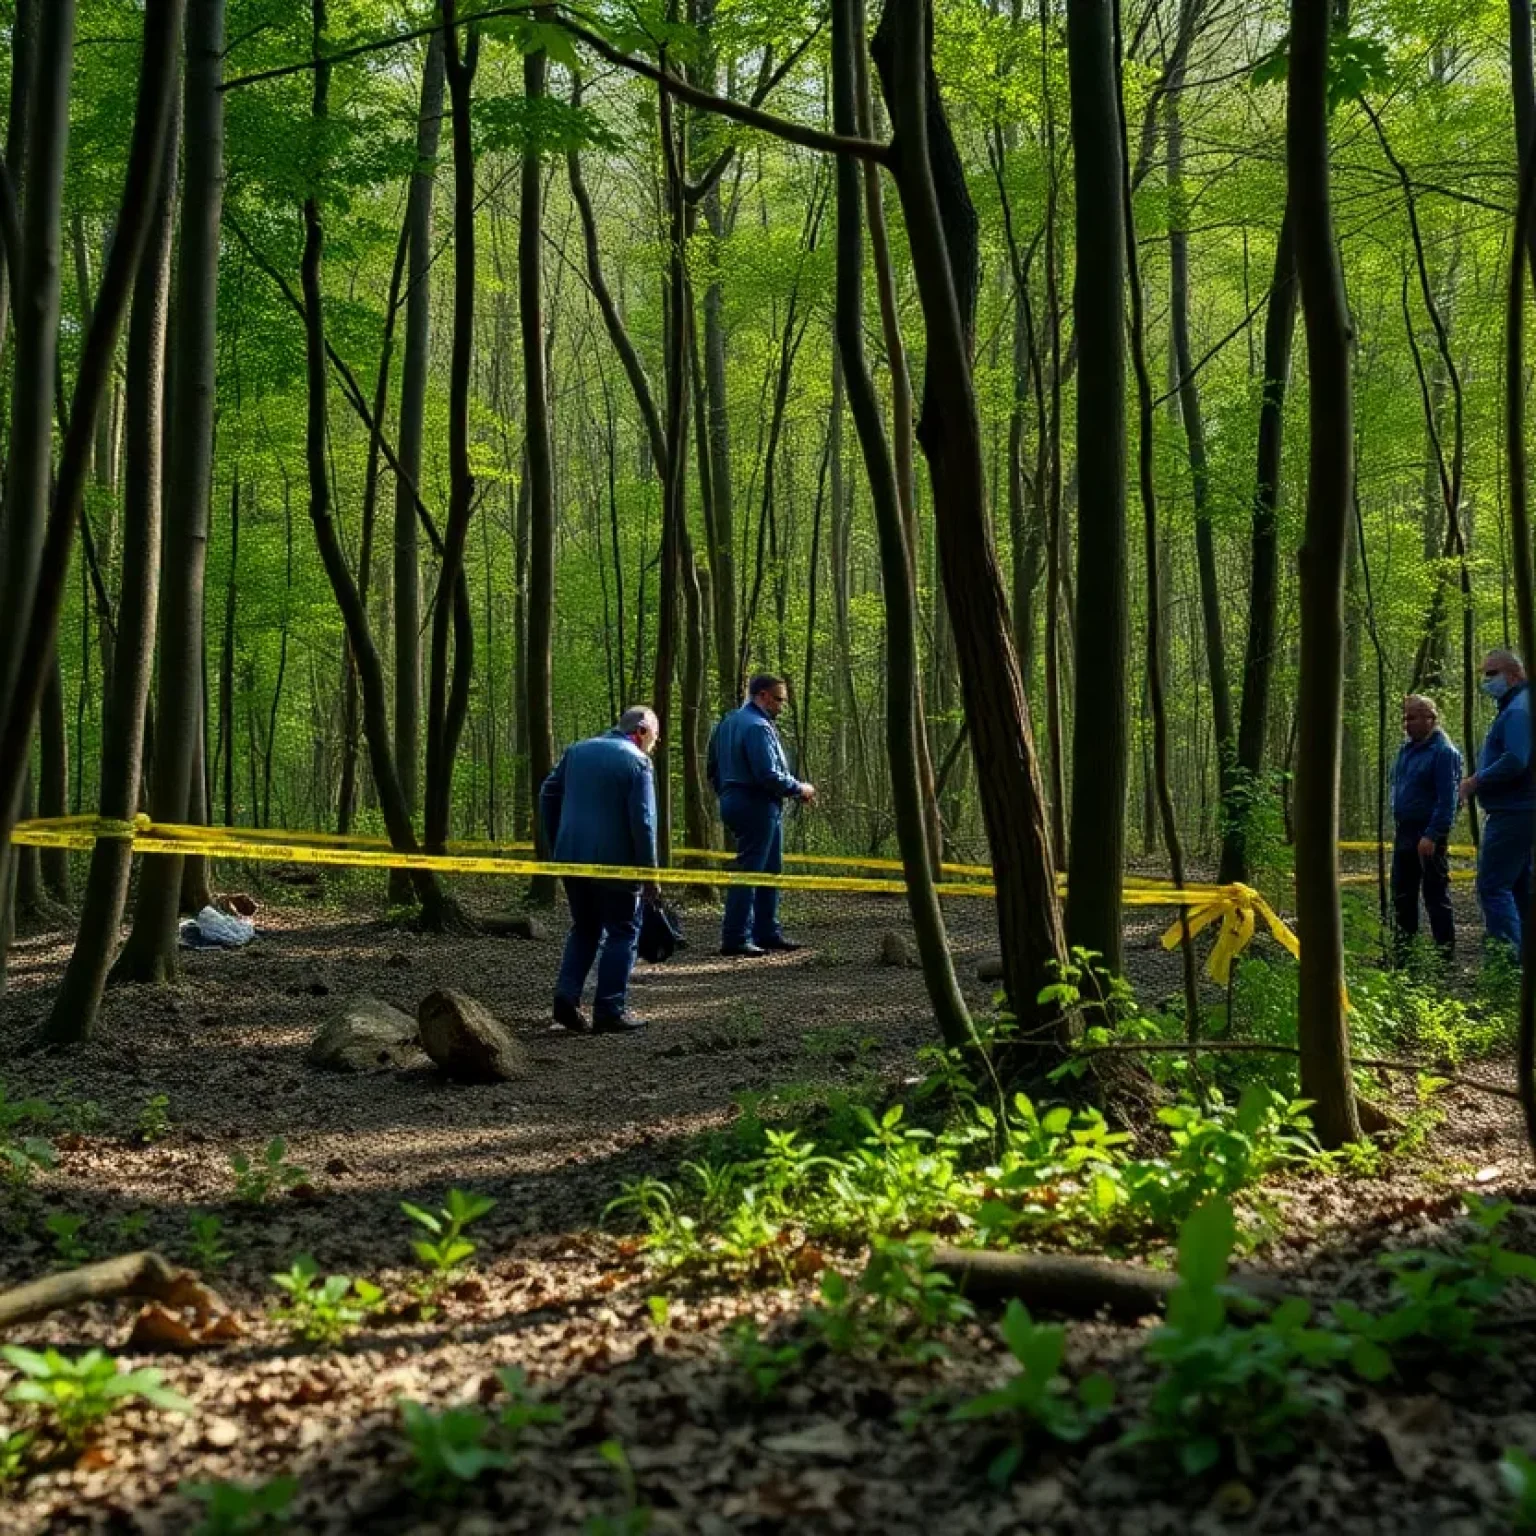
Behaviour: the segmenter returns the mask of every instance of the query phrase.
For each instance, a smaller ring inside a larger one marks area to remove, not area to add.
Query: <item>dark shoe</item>
[[[721,956],[734,957],[759,957],[765,954],[766,950],[753,943],[749,942],[741,945],[723,946],[720,951]]]
[[[563,999],[557,998],[553,1006],[553,1020],[550,1026],[550,1032],[590,1033],[589,1023],[579,1007]]]
[[[594,1014],[592,1033],[600,1035],[609,1034],[630,1034],[642,1031],[647,1027],[645,1021],[630,1013],[620,1015]]]
[[[758,948],[764,952],[777,952],[788,953],[800,951],[806,946],[780,935],[764,941],[758,941]]]

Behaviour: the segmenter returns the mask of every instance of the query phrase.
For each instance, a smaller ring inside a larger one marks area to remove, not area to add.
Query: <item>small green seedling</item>
[[[37,1172],[56,1166],[56,1156],[52,1143],[40,1136],[28,1133],[48,1123],[56,1117],[53,1108],[41,1100],[11,1100],[7,1096],[4,1084],[0,1082],[0,1178],[16,1184],[27,1184]]]
[[[188,1250],[196,1266],[202,1270],[213,1271],[222,1267],[231,1256],[231,1251],[222,1240],[223,1224],[221,1218],[211,1213],[194,1212],[189,1217],[189,1231]]]
[[[46,1216],[44,1225],[51,1238],[56,1261],[62,1266],[70,1267],[86,1263],[91,1257],[90,1246],[81,1235],[86,1223],[86,1217],[60,1212],[55,1212]]]
[[[0,1491],[12,1483],[20,1481],[25,1474],[29,1451],[36,1437],[31,1431],[0,1429]]]
[[[115,1358],[95,1348],[73,1360],[50,1348],[39,1353],[19,1346],[0,1346],[0,1357],[21,1375],[6,1393],[6,1401],[34,1407],[53,1422],[64,1439],[74,1447],[86,1442],[94,1428],[121,1404],[134,1399],[169,1412],[190,1413],[194,1407],[189,1400],[165,1386],[161,1371],[151,1368],[121,1372]]]
[[[276,1195],[308,1182],[309,1176],[306,1170],[286,1160],[286,1145],[281,1137],[271,1139],[265,1148],[259,1161],[253,1162],[245,1153],[237,1153],[231,1159],[231,1167],[235,1177],[235,1198],[242,1203],[263,1204]]]
[[[296,1259],[289,1273],[272,1275],[273,1283],[288,1296],[289,1302],[274,1309],[273,1317],[288,1324],[300,1338],[313,1343],[335,1346],[380,1307],[383,1294],[379,1287],[366,1280],[343,1275],[321,1276],[317,1262],[307,1253]]]
[[[403,1424],[411,1445],[413,1464],[408,1479],[413,1490],[424,1499],[455,1499],[487,1471],[505,1468],[511,1460],[506,1452],[489,1441],[494,1427],[487,1415],[471,1407],[456,1407],[436,1414],[415,1401],[403,1400],[400,1404]]]
[[[1513,1500],[1512,1525],[1517,1532],[1536,1532],[1536,1460],[1521,1449],[1512,1447],[1505,1451],[1499,1465],[1500,1479]]]
[[[732,1326],[725,1336],[726,1354],[745,1374],[756,1398],[765,1399],[772,1397],[786,1377],[795,1372],[804,1360],[808,1346],[802,1340],[773,1345],[762,1338],[755,1323],[744,1318]]]
[[[181,1484],[178,1491],[185,1497],[205,1506],[204,1518],[194,1529],[193,1536],[263,1536],[287,1528],[289,1508],[297,1492],[298,1482],[290,1477],[279,1477],[264,1483],[248,1484],[226,1481]]]
[[[509,1399],[500,1412],[499,1425],[515,1443],[524,1430],[532,1426],[557,1424],[563,1422],[563,1410],[556,1405],[540,1401],[531,1394],[525,1373],[522,1368],[514,1366],[498,1369],[497,1378]]]
[[[443,1208],[434,1214],[408,1202],[402,1202],[401,1209],[406,1215],[429,1233],[431,1237],[413,1240],[412,1247],[418,1260],[428,1272],[429,1279],[434,1289],[447,1282],[477,1251],[477,1244],[463,1235],[464,1229],[487,1214],[496,1203],[492,1198],[454,1188],[449,1190]]]
[[[165,1139],[171,1129],[168,1095],[159,1094],[150,1098],[140,1110],[135,1127],[135,1137],[143,1144],[150,1145]]]
[[[647,1307],[652,1327],[659,1331],[666,1329],[669,1325],[670,1315],[670,1299],[664,1295],[657,1294],[647,1297]]]
[[[1099,1424],[1112,1406],[1115,1386],[1107,1376],[1096,1373],[1085,1378],[1074,1393],[1061,1372],[1067,1334],[1062,1326],[1036,1323],[1020,1300],[1010,1300],[1000,1330],[1019,1370],[998,1389],[956,1405],[949,1417],[955,1421],[1004,1420],[1011,1425],[1010,1441],[993,1460],[987,1473],[994,1486],[1005,1487],[1017,1472],[1030,1437],[1040,1434],[1069,1444],[1081,1440]]]
[[[621,1443],[613,1438],[603,1442],[598,1453],[614,1470],[619,1481],[622,1505],[618,1512],[590,1517],[583,1526],[583,1536],[644,1536],[651,1528],[654,1511],[639,1502],[638,1488],[633,1469]]]
[[[150,1219],[149,1211],[140,1210],[126,1214],[118,1219],[114,1225],[115,1236],[125,1247],[134,1244],[147,1232]]]

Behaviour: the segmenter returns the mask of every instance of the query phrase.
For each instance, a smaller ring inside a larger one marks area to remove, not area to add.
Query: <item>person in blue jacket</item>
[[[1531,698],[1521,658],[1508,650],[1495,650],[1483,662],[1481,691],[1496,702],[1497,712],[1480,748],[1477,772],[1462,780],[1459,796],[1464,803],[1475,795],[1484,815],[1477,870],[1476,887],[1488,941],[1510,948],[1518,958],[1524,916],[1530,899],[1533,825],[1536,821],[1536,784],[1533,780]]]
[[[746,702],[722,718],[710,737],[707,764],[708,778],[719,799],[722,819],[734,836],[736,847],[735,872],[779,874],[783,867],[782,806],[787,799],[813,804],[817,796],[814,786],[791,775],[775,722],[788,700],[784,680],[768,673],[751,677]],[[802,946],[785,937],[779,925],[779,888],[732,885],[726,894],[721,953],[730,956],[759,956],[771,951],[794,951]]]
[[[614,729],[568,747],[540,789],[540,814],[553,861],[654,869],[657,865],[655,789],[651,759],[659,734],[659,723],[652,709],[638,706],[625,712]],[[581,1004],[586,981],[601,946],[591,1027],[593,1033],[628,1033],[644,1028],[644,1023],[627,1010],[627,992],[638,942],[641,895],[657,896],[656,883],[567,876],[564,881],[572,922],[554,992],[553,1030],[588,1032]]]
[[[1419,930],[1419,905],[1421,893],[1434,943],[1446,961],[1454,955],[1455,934],[1449,884],[1448,836],[1457,811],[1457,792],[1462,774],[1462,755],[1441,728],[1435,701],[1421,695],[1409,695],[1403,702],[1403,726],[1405,737],[1392,770],[1392,800],[1395,834],[1391,875],[1399,962],[1403,961]]]

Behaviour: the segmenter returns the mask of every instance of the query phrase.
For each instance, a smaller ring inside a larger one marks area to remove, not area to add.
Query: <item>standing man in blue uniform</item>
[[[1484,658],[1481,690],[1496,702],[1497,714],[1485,737],[1478,758],[1478,772],[1462,780],[1459,794],[1463,804],[1475,794],[1484,816],[1476,883],[1487,940],[1506,947],[1518,958],[1531,881],[1533,824],[1536,820],[1536,787],[1532,773],[1532,725],[1530,692],[1521,658],[1506,650],[1496,650]]]
[[[791,775],[775,722],[788,700],[784,680],[765,673],[751,677],[746,703],[720,720],[709,741],[708,777],[719,799],[722,819],[734,836],[737,853],[734,872],[779,874],[783,869],[782,802],[793,799],[813,805],[817,790]],[[758,956],[771,951],[793,951],[802,947],[784,936],[778,923],[779,887],[730,886],[726,895],[721,954],[732,956]]]
[[[540,789],[540,812],[553,861],[655,869],[657,864],[655,791],[651,755],[657,743],[660,725],[652,709],[638,706],[625,712],[614,729],[568,748]],[[657,885],[567,876],[564,881],[572,922],[555,988],[552,1029],[587,1033],[589,1025],[581,1010],[582,992],[600,948],[591,1033],[629,1033],[645,1027],[627,1008],[627,989],[636,956],[641,894],[658,895]]]
[[[1398,959],[1402,963],[1419,931],[1419,906],[1421,892],[1434,943],[1445,961],[1454,957],[1454,919],[1449,890],[1448,836],[1457,811],[1457,792],[1462,773],[1462,756],[1440,727],[1437,707],[1429,697],[1410,694],[1403,703],[1403,727],[1406,738],[1397,756],[1392,773],[1392,801],[1395,829],[1391,880],[1395,910]]]

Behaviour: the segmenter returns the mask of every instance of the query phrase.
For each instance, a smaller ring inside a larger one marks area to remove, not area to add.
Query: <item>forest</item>
[[[1526,302],[1536,278],[1536,65],[1529,0],[0,0],[0,1531],[357,1531],[1536,1532],[1536,911],[1528,659],[1535,654]],[[686,945],[632,968],[637,1018],[602,993],[619,940],[608,917],[592,1028],[564,987],[588,892],[641,886],[631,926],[664,902]],[[642,766],[652,826],[633,856],[569,854],[580,751],[597,738]],[[749,712],[781,759],[783,864],[749,851],[716,750]],[[757,873],[784,911],[733,939],[732,894]],[[1434,814],[1408,806],[1423,742],[1436,763]]]

